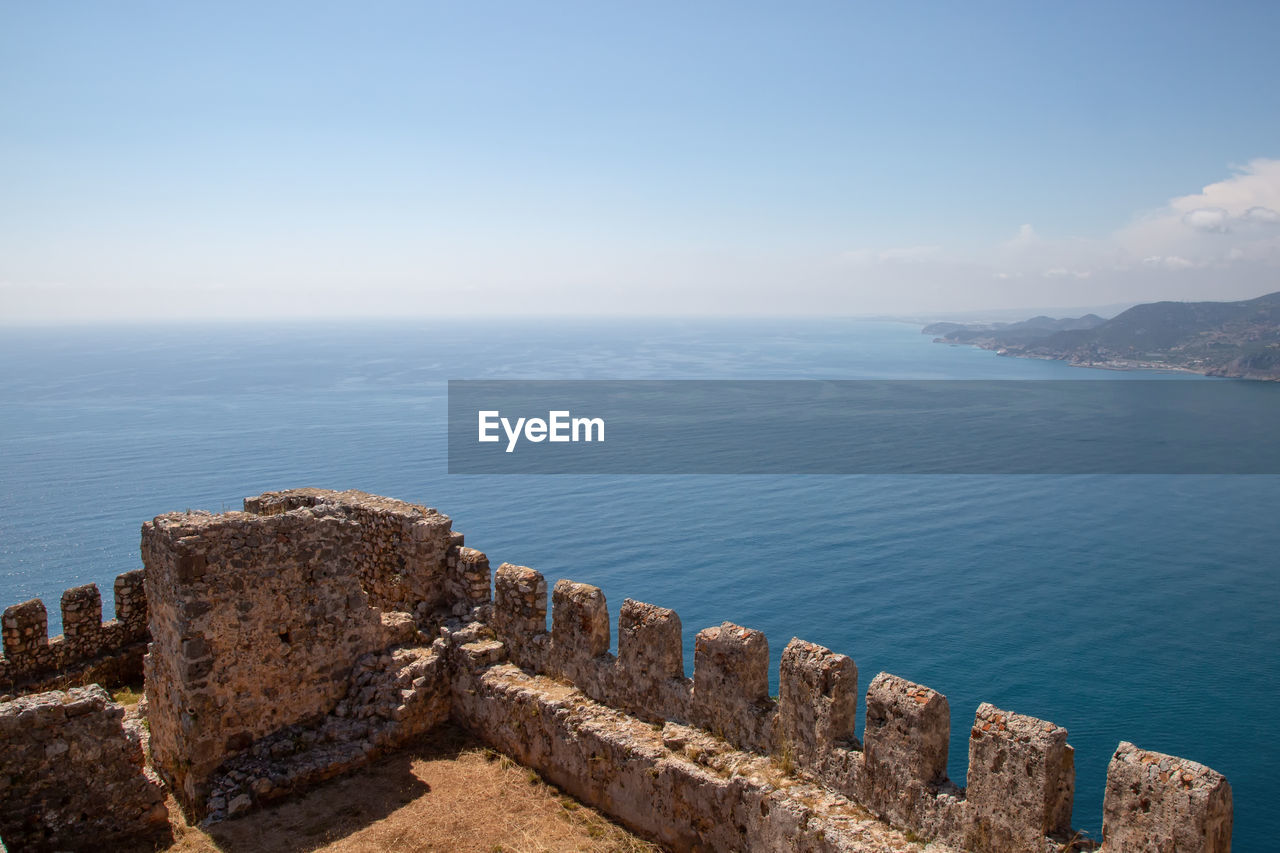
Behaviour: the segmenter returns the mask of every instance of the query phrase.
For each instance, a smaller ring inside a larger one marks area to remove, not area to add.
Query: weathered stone
[[[117,577],[117,618],[102,623],[101,597],[95,584],[88,584],[64,591],[60,603],[64,634],[50,639],[47,635],[47,612],[43,602],[35,599],[8,608],[2,620],[5,656],[0,658],[0,693],[35,693],[71,683],[99,682],[112,685],[137,684],[142,678],[142,660],[147,636],[145,598],[134,594],[134,582],[141,583],[141,574],[138,570]]]
[[[816,784],[783,777],[771,759],[738,750],[702,731],[670,724],[660,729],[605,707],[548,678],[531,676],[511,665],[459,672],[454,713],[464,724],[574,796],[602,808],[620,820],[674,850],[843,851],[850,853],[914,849],[905,835],[868,816],[864,810]],[[940,853],[948,848],[933,846]]]
[[[779,718],[779,750],[790,756],[803,767],[811,767],[835,746],[854,737],[855,729],[858,671],[852,659],[794,637],[783,652],[780,669]]]
[[[619,614],[617,674],[613,680],[613,700],[615,704],[646,719],[683,719],[687,717],[691,696],[691,681],[684,677],[682,627],[680,619],[675,611],[626,598]]]
[[[945,696],[931,689],[882,672],[873,679],[866,696],[866,723],[864,735],[864,746],[869,772],[882,772],[900,777],[902,781],[915,780],[927,783],[938,783],[945,779],[949,739],[949,707]]]
[[[42,648],[48,646],[47,623],[47,613],[43,602],[37,598],[7,608],[0,619],[3,635],[3,645],[5,657],[19,666],[30,665],[38,656]]]
[[[594,659],[608,654],[610,645],[610,623],[605,596],[598,587],[562,579],[556,583],[553,590],[552,665],[558,672],[585,687],[590,682],[596,682],[597,690],[586,691],[600,696],[606,688],[598,683],[602,676],[600,663]]]
[[[4,769],[0,791],[0,834],[13,849],[99,850],[117,842],[167,828],[162,789],[144,770],[140,727],[123,719],[123,712],[98,685],[28,695],[0,705],[0,720],[20,721],[20,725],[0,725],[0,768]]]
[[[44,607],[38,600],[11,607],[3,616],[6,657],[0,657],[0,686],[29,685],[70,663],[94,674],[153,631],[145,700],[156,764],[192,816],[220,820],[352,769],[453,717],[575,794],[677,849],[900,850],[906,839],[867,816],[866,808],[946,850],[948,845],[998,853],[1045,850],[1045,836],[1066,834],[1075,779],[1065,729],[983,705],[971,730],[968,792],[945,778],[950,711],[942,694],[882,672],[867,690],[865,746],[854,737],[858,670],[851,659],[797,639],[783,651],[778,702],[768,698],[768,643],[763,634],[727,622],[696,636],[693,680],[684,677],[680,619],[671,611],[627,599],[620,612],[617,662],[609,655],[610,625],[603,591],[564,579],[555,585],[552,632],[546,629],[547,584],[528,566],[500,565],[490,597],[488,563],[435,510],[356,492],[303,489],[246,499],[246,512],[166,514],[143,527],[144,571],[122,574],[115,583],[117,618],[103,624],[96,587],[77,587],[62,596],[65,635],[48,640]],[[1111,765],[1104,830],[1109,850],[1223,850],[1230,841],[1231,809],[1227,781],[1206,767],[1122,745]],[[111,765],[115,733],[89,740],[76,735],[86,724],[122,726],[126,739],[142,741],[144,730],[97,691],[50,703],[22,699],[0,717],[0,752],[18,743],[25,752],[13,765],[69,767],[66,784],[133,784],[142,758],[131,746],[125,764]],[[135,833],[165,820],[157,785],[148,782],[124,815]],[[32,788],[7,759],[0,766],[0,798]],[[31,809],[14,819],[36,825]]]
[[[322,718],[334,710],[347,691],[352,663],[366,653],[418,640],[418,627],[412,613],[444,606],[445,563],[452,539],[449,519],[432,510],[361,493],[300,490],[247,499],[248,513],[178,513],[161,516],[143,527],[146,593],[152,611],[153,642],[147,665],[147,690],[151,702],[152,750],[157,767],[186,809],[202,816],[215,768],[233,752],[288,725]]]
[[[1035,718],[1003,711],[989,704],[978,707],[970,736],[968,782],[966,794],[975,818],[968,842],[977,849],[1017,851],[1043,848],[1045,836],[1069,837],[1074,787],[1074,760],[1065,729]]]
[[[771,744],[772,703],[768,694],[768,675],[769,655],[767,639],[763,633],[726,622],[722,626],[704,629],[696,635],[692,709],[695,722],[736,745],[748,749],[767,750]]]
[[[94,583],[65,590],[60,601],[64,641],[74,649],[74,653],[88,657],[95,655],[99,646],[98,636],[102,629],[102,606],[100,593]]]
[[[1232,820],[1232,791],[1225,777],[1204,765],[1156,752],[1142,750],[1128,742],[1122,741],[1109,764],[1104,798],[1103,830],[1104,850],[1113,853],[1228,853],[1231,846]]]
[[[949,738],[949,708],[945,696],[931,689],[885,673],[881,673],[872,680],[866,695],[866,717],[863,741],[863,762],[857,781],[859,798],[877,813],[935,837],[952,836],[963,830],[964,818],[958,814],[946,775],[946,766]]]
[[[541,574],[528,567],[504,563],[495,572],[492,616],[493,628],[506,643],[512,658],[523,666],[538,669],[545,663],[547,633],[546,626],[547,591],[545,580]]]

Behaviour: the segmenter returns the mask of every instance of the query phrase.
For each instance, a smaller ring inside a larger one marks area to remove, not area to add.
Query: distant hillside
[[[939,342],[973,345],[1013,356],[1064,360],[1077,365],[1117,369],[1178,369],[1219,376],[1280,380],[1280,291],[1250,300],[1235,302],[1160,302],[1137,305],[1106,321],[1093,314],[1071,320],[1036,317],[1020,323],[968,325],[953,323],[935,323],[921,330]]]

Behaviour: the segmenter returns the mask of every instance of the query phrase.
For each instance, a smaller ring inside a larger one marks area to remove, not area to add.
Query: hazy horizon
[[[825,2],[789,11],[724,4],[617,7],[592,4],[468,6],[390,2],[372,9],[293,2],[192,7],[136,2],[97,7],[58,3],[6,6],[0,18],[0,324],[474,316],[944,316],[1131,304],[1159,300],[1237,300],[1280,290],[1280,94],[1280,56],[1270,42],[1280,27],[1280,6],[1086,2],[1059,8],[1011,3],[875,8]]]

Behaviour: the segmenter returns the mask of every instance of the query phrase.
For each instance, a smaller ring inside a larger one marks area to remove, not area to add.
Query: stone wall
[[[166,514],[143,526],[142,547],[148,600],[152,603],[152,645],[145,664],[154,764],[187,811],[203,817],[229,761],[251,753],[258,742],[292,726],[318,731],[317,748],[338,740],[368,755],[357,741],[375,735],[367,720],[356,726],[324,725],[356,684],[358,662],[398,644],[423,642],[427,617],[444,604],[446,580],[451,571],[461,576],[459,548],[447,518],[432,510],[356,492],[335,493],[307,489],[246,499],[247,512]],[[357,705],[368,706],[377,699],[371,692]],[[393,738],[381,737],[376,746],[386,748]],[[398,697],[389,712],[407,703]]]
[[[720,739],[726,748],[771,756],[783,765],[918,835],[963,849],[1016,853],[1070,841],[1075,761],[1065,728],[984,704],[977,709],[970,732],[968,787],[959,787],[947,777],[951,710],[944,694],[885,672],[876,675],[866,691],[866,724],[861,741],[855,735],[858,673],[851,658],[794,638],[782,653],[778,700],[768,697],[768,642],[764,634],[728,622],[696,634],[693,678],[684,677],[680,620],[673,611],[628,599],[621,610],[617,659],[609,653],[610,624],[604,593],[598,588],[561,579],[554,587],[551,632],[545,631],[546,583],[534,569],[504,565],[497,574],[491,626],[495,639],[480,657],[492,663],[507,657],[530,672],[569,681],[591,700],[647,720],[691,725]],[[1228,851],[1230,846],[1231,798],[1227,780],[1204,766],[1122,745],[1108,770],[1104,849],[1119,851]],[[554,759],[530,753],[528,762],[559,779]],[[464,713],[461,720],[489,738],[485,723]],[[587,799],[609,810],[608,797]],[[467,701],[455,696],[455,707],[468,708]],[[506,749],[510,738],[496,738]]]
[[[136,684],[142,681],[142,659],[146,650],[148,617],[142,569],[118,575],[114,584],[115,618],[103,623],[101,595],[96,585],[90,584],[68,589],[61,597],[62,635],[49,639],[47,610],[43,601],[34,599],[7,607],[0,618],[4,654],[0,658],[0,694],[30,693],[57,687],[96,682],[109,685]]]
[[[30,695],[0,705],[0,835],[13,850],[108,850],[115,841],[168,830],[163,787],[144,770],[141,725],[125,718],[124,708],[113,702],[99,685]]]
[[[491,602],[488,557],[464,544],[447,517],[426,508],[359,493],[305,489],[245,499],[246,513],[169,513],[142,527],[152,642],[146,663],[153,763],[185,809],[195,817],[224,818],[356,766],[421,734],[449,716],[582,799],[677,849],[880,850],[908,836],[934,840],[942,848],[1011,853],[1066,848],[1075,780],[1074,753],[1061,726],[983,704],[970,726],[967,788],[947,777],[951,711],[943,693],[886,672],[872,678],[863,695],[866,723],[860,739],[855,729],[860,674],[852,658],[795,638],[782,651],[778,697],[769,696],[769,642],[763,633],[728,622],[696,633],[692,677],[685,675],[681,618],[670,609],[628,599],[620,608],[615,658],[608,602],[598,587],[560,579],[551,589],[537,570],[504,562],[494,573]],[[1222,775],[1198,764],[1121,744],[1109,768],[1103,831],[1107,851],[1227,851],[1231,832],[1231,789]],[[88,653],[97,619],[93,592],[79,588],[64,596],[65,646]],[[20,662],[38,654],[44,608],[27,603],[5,613],[6,649],[12,633]]]
[[[356,524],[353,536],[343,542],[345,566],[354,571],[371,605],[386,611],[412,611],[420,606],[432,611],[444,601],[447,593],[448,550],[463,543],[450,535],[451,520],[433,509],[356,491],[336,492],[318,489],[300,489],[269,493],[244,500],[245,513],[268,516],[308,507],[339,508],[346,519]],[[487,598],[488,580],[486,572],[484,592]]]

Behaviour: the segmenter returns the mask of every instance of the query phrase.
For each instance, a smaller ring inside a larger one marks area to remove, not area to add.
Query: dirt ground
[[[422,746],[391,755],[354,774],[333,780],[308,792],[234,820],[225,821],[206,831],[187,825],[170,797],[172,842],[149,848],[177,853],[301,853],[313,851],[438,851],[452,853],[545,853],[552,851],[583,851],[587,853],[657,853],[662,849],[637,837],[541,781],[534,772],[493,751],[459,729],[448,725]]]

